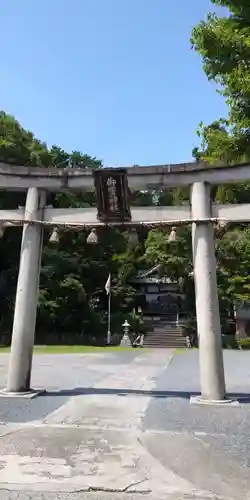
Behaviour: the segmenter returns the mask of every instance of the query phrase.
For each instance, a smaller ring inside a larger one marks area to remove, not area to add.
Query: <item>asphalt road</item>
[[[64,355],[35,355],[32,378],[33,387],[47,389],[47,394],[32,400],[0,398],[0,500],[8,498],[28,499],[61,499],[112,500],[128,498],[140,500],[145,497],[154,499],[224,499],[245,500],[250,498],[250,395],[250,352],[225,351],[224,356],[228,392],[238,398],[241,405],[237,407],[190,406],[190,395],[199,393],[198,351],[187,351],[175,355],[169,350],[142,351],[135,350],[126,352]],[[8,355],[0,355],[0,386],[4,387]]]

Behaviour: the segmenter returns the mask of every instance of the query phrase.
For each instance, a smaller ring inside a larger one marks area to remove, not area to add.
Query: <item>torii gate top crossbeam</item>
[[[128,167],[128,183],[131,190],[153,189],[174,186],[183,186],[192,184],[195,182],[207,182],[211,184],[218,184],[230,182],[243,182],[250,179],[250,163],[222,166],[209,166],[203,163],[182,163],[184,164],[141,167],[138,166]],[[69,190],[80,191],[94,191],[94,180],[92,174],[92,170],[87,168],[72,168],[66,169],[14,166],[0,163],[0,189],[25,191],[30,187],[35,187],[51,191]]]

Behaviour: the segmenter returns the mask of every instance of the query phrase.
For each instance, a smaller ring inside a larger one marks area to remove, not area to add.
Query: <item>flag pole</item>
[[[110,345],[111,339],[111,291],[110,289],[108,296],[108,322],[107,339],[107,345]]]
[[[107,345],[109,345],[111,341],[111,274],[109,274],[108,279],[105,286],[105,289],[108,296],[108,320],[107,337]]]

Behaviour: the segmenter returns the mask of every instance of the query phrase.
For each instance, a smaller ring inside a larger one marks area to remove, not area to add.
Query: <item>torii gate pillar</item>
[[[201,222],[199,223],[193,223],[192,232],[194,274],[196,302],[196,313],[199,344],[200,380],[201,392],[201,400],[212,401],[221,401],[225,399],[225,382],[223,360],[220,318],[218,295],[217,289],[216,266],[213,223],[209,222]],[[202,219],[211,217],[211,210],[210,189],[209,185],[203,182],[195,182],[191,188],[191,197],[192,215],[193,219]]]
[[[42,224],[32,224],[32,220],[41,220],[46,197],[44,192],[39,193],[38,188],[32,187],[28,189],[25,210],[25,220],[31,221],[24,224],[21,247],[19,273],[18,277],[15,308],[13,326],[11,349],[6,389],[6,393],[15,393],[28,392],[30,389],[30,383],[34,340],[36,317],[39,283],[43,229]]]

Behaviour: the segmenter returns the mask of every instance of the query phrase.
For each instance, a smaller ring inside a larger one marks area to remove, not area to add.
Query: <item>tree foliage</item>
[[[94,333],[97,338],[102,336],[107,326],[107,298],[104,288],[109,272],[113,275],[112,301],[114,310],[120,310],[119,325],[113,326],[119,329],[123,318],[122,314],[131,311],[135,302],[135,292],[123,276],[127,277],[127,270],[131,257],[127,256],[127,236],[114,229],[110,228],[99,232],[99,244],[93,247],[86,244],[87,231],[65,233],[60,235],[60,242],[56,247],[49,243],[49,233],[45,229],[41,275],[37,331],[38,341],[81,341]],[[15,165],[29,165],[43,167],[68,168],[72,167],[89,168],[97,168],[101,166],[101,161],[76,151],[69,153],[56,146],[49,148],[34,137],[32,133],[25,130],[13,117],[1,111],[0,116],[0,160],[5,163]],[[1,318],[1,331],[10,333],[14,305],[21,239],[21,228],[15,228],[6,230],[0,242],[0,254],[1,258],[0,271]],[[51,196],[47,203],[53,203],[53,206],[62,208],[73,207],[84,208],[95,204],[95,193],[76,194],[64,192]],[[0,197],[0,208],[14,208],[25,204],[25,193],[1,192]]]
[[[227,163],[248,160],[250,156],[250,73],[249,69],[250,53],[250,9],[248,0],[210,0],[214,4],[228,9],[228,15],[222,17],[210,12],[205,20],[200,22],[193,30],[191,41],[193,47],[202,57],[204,70],[209,79],[214,81],[219,87],[218,91],[224,96],[228,105],[228,119],[221,118],[207,126],[201,123],[199,129],[199,134],[201,138],[201,151],[194,151],[195,156],[201,157],[210,162],[220,161]]]

